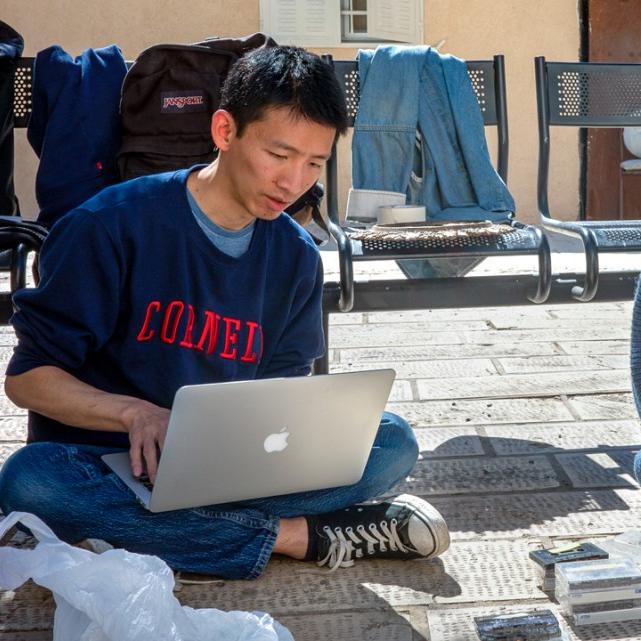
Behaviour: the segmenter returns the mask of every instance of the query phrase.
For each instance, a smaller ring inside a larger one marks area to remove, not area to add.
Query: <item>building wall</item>
[[[489,58],[496,53],[503,53],[506,59],[510,145],[509,186],[516,199],[520,220],[536,222],[537,123],[533,57],[542,54],[552,60],[578,60],[580,38],[576,0],[540,0],[536,3],[519,0],[424,0],[425,42],[433,45],[445,39],[440,51],[469,59]],[[86,48],[118,43],[127,59],[132,59],[145,47],[158,42],[193,42],[211,35],[227,36],[248,34],[260,29],[259,0],[192,0],[188,3],[171,0],[138,0],[134,3],[117,0],[106,2],[91,0],[37,0],[28,5],[16,0],[2,0],[2,18],[24,35],[26,55],[33,55],[39,50],[54,43],[62,45],[74,56]],[[579,164],[577,131],[570,129],[553,134],[550,189],[552,208],[564,218],[576,218],[579,198]],[[26,142],[24,131],[18,131],[16,183],[25,216],[37,210],[33,190],[37,160]],[[341,145],[340,171],[341,203],[344,207],[351,172],[348,140]],[[315,50],[332,53],[337,58],[352,59],[356,52],[353,48]],[[495,139],[490,133],[489,139],[492,146]]]

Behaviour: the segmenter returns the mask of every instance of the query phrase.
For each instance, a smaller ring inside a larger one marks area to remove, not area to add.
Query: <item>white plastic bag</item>
[[[266,613],[226,612],[214,609],[195,609],[181,605],[173,594],[174,578],[171,569],[159,557],[130,553],[121,549],[113,549],[99,554],[71,546],[59,540],[49,527],[33,514],[13,511],[0,524],[0,538],[17,522],[29,528],[39,542],[35,549],[0,548],[0,588],[16,589],[29,579],[53,592],[56,604],[53,635],[55,641],[294,641],[290,632]]]

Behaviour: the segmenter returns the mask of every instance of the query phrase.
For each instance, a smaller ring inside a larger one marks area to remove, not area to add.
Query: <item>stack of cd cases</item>
[[[532,550],[529,554],[529,558],[533,561],[533,565],[538,585],[543,591],[550,592],[554,592],[555,588],[555,568],[557,564],[578,561],[585,561],[595,559],[608,559],[608,553],[595,545],[588,542],[582,543],[574,543],[549,549]]]
[[[535,611],[525,611],[493,616],[475,617],[475,622],[478,636],[481,641],[513,641],[517,639],[521,641],[562,641],[563,639],[558,620],[550,610],[539,610]]]
[[[555,595],[565,614],[572,618],[576,625],[603,623],[641,619],[641,572],[634,562],[626,558],[612,558],[607,559],[556,564],[556,582]]]

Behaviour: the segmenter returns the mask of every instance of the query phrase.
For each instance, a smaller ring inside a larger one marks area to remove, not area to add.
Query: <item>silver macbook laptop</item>
[[[132,490],[144,506],[153,512],[208,505],[355,484],[362,476],[395,375],[394,370],[386,369],[304,377],[257,380],[186,386],[177,390],[171,412],[167,434],[153,489],[132,476],[128,452],[105,455],[101,458]]]

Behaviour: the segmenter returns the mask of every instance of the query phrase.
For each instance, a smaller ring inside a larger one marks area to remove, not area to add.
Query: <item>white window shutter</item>
[[[263,30],[274,38],[279,44],[305,46],[331,46],[340,43],[340,9],[338,0],[262,0],[261,5],[263,21]]]
[[[421,42],[421,13],[418,0],[368,0],[368,36],[376,39],[407,43],[417,44]]]

